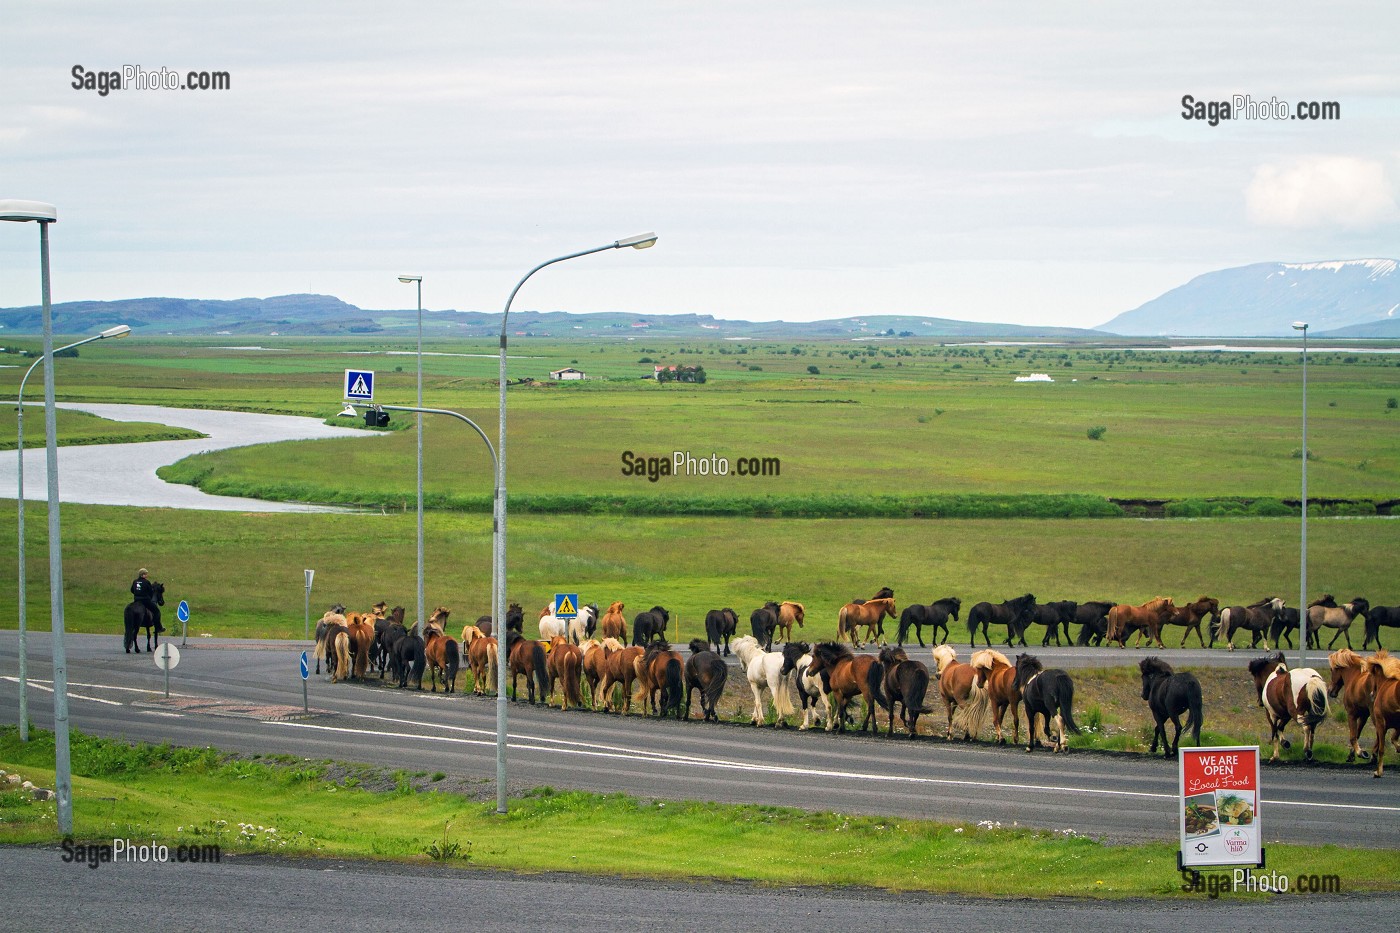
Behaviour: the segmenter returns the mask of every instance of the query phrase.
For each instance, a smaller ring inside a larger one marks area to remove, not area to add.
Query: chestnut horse
[[[375,639],[374,616],[366,614],[352,614],[346,627],[350,637],[350,648],[353,658],[353,674],[356,679],[363,680],[369,665]]]
[[[581,645],[583,675],[588,685],[590,702],[595,711],[601,708],[602,701],[600,687],[605,675],[604,666],[605,661],[612,653],[624,649],[622,643],[614,638],[605,638],[601,642],[590,640]]]
[[[620,600],[612,603],[607,611],[599,621],[599,631],[603,638],[615,638],[625,645],[627,640],[627,624],[623,612],[625,605]]]
[[[1347,763],[1352,762],[1359,756],[1365,759],[1370,755],[1359,747],[1359,736],[1371,714],[1371,682],[1362,669],[1364,658],[1348,648],[1332,652],[1328,658],[1331,676],[1329,696],[1340,700],[1347,715],[1349,738]]]
[[[1219,603],[1217,599],[1202,595],[1195,601],[1182,606],[1174,607],[1172,611],[1163,621],[1163,625],[1175,625],[1184,626],[1185,630],[1179,647],[1184,647],[1192,631],[1196,633],[1201,647],[1206,647],[1200,625],[1207,615],[1213,620],[1217,619],[1219,614]]]
[[[633,701],[642,701],[644,714],[653,710],[660,719],[673,712],[677,719],[681,719],[681,706],[684,695],[683,676],[684,661],[679,653],[672,650],[669,643],[662,638],[650,644],[643,655],[634,662],[636,674],[636,685]]]
[[[1382,650],[1363,662],[1363,668],[1372,686],[1373,697],[1371,714],[1376,736],[1372,751],[1376,764],[1373,777],[1380,778],[1383,774],[1385,739],[1388,732],[1395,732],[1394,745],[1400,754],[1400,658],[1392,657]]]
[[[856,656],[848,646],[839,642],[822,642],[813,647],[813,660],[807,669],[808,677],[825,673],[831,699],[831,714],[828,719],[827,731],[837,728],[844,733],[847,705],[855,695],[861,694],[866,706],[866,715],[859,728],[863,732],[869,727],[873,736],[878,730],[875,713],[876,705],[885,705],[882,689],[884,674],[883,664],[876,658],[869,655]],[[887,601],[892,608],[893,599],[871,601],[872,603]]]
[[[444,684],[446,693],[453,693],[460,662],[459,646],[456,640],[444,634],[439,626],[431,622],[425,629],[425,660],[429,671],[433,692],[437,692],[437,684],[440,676]]]
[[[969,718],[984,718],[989,707],[989,698],[977,681],[977,671],[971,665],[956,660],[956,651],[949,643],[933,648],[932,654],[937,666],[939,691],[943,698],[947,711],[947,727],[944,739],[951,739],[955,722],[964,731],[964,739],[970,741],[976,733],[968,727]]]
[[[610,710],[629,714],[632,701],[632,686],[636,677],[635,662],[645,654],[645,649],[639,646],[623,647],[607,655],[602,664],[603,676],[598,689],[598,696],[594,709],[601,707]],[[613,700],[614,687],[622,687],[622,709],[618,711]]]
[[[867,640],[877,640],[880,645],[886,644],[883,632],[882,620],[886,616],[897,620],[895,601],[892,597],[881,597],[858,603],[847,603],[838,613],[838,640],[848,637],[855,648],[861,647],[856,635],[856,627],[863,624],[867,629]]]
[[[557,682],[562,681],[562,692],[561,709],[567,711],[571,703],[576,707],[584,706],[581,691],[583,653],[580,648],[572,643],[567,635],[559,635],[552,640],[546,663],[549,679],[548,698],[552,700]]]
[[[478,626],[468,626],[463,633],[463,642],[467,647],[468,658],[473,678],[473,694],[484,694],[495,689],[497,677],[498,645],[496,638],[481,634]]]
[[[803,628],[805,616],[805,607],[800,603],[794,601],[786,600],[780,604],[777,622],[777,628],[781,633],[781,640],[788,643],[792,638],[792,630],[794,623],[799,628]]]
[[[1019,708],[1021,696],[1016,680],[1016,670],[1008,659],[1001,653],[992,649],[983,649],[972,654],[970,663],[977,673],[977,684],[987,694],[987,705],[979,709],[975,720],[970,709],[967,724],[970,736],[979,734],[986,723],[988,712],[994,721],[995,736],[997,744],[1006,744],[1002,726],[1006,712],[1010,710],[1013,721],[1013,742],[1019,744]]]
[[[1140,647],[1144,632],[1148,635],[1149,641],[1155,640],[1159,648],[1166,648],[1161,639],[1161,629],[1176,607],[1171,597],[1158,597],[1138,606],[1122,604],[1114,606],[1107,614],[1108,625],[1104,641],[1117,641],[1121,650],[1126,647],[1126,640],[1132,629],[1136,628],[1139,634],[1134,648]]]
[[[518,700],[517,680],[522,673],[526,676],[528,701],[533,705],[536,701],[537,690],[541,702],[546,702],[548,686],[546,653],[540,642],[525,638],[517,632],[510,631],[507,638],[508,672],[511,678],[511,695]]]
[[[1313,761],[1312,750],[1316,726],[1325,720],[1328,710],[1328,699],[1326,685],[1320,674],[1311,668],[1288,669],[1281,652],[1276,652],[1269,656],[1252,660],[1248,668],[1259,694],[1259,704],[1265,710],[1273,744],[1271,762],[1278,759],[1281,736],[1289,722],[1296,719],[1304,730],[1305,742],[1304,761]],[[1282,746],[1291,748],[1291,743],[1284,741]]]

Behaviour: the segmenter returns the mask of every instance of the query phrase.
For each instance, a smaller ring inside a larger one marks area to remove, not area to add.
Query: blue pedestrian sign
[[[308,654],[306,650],[300,653],[300,674],[302,679],[306,681],[309,677],[310,671],[310,666],[308,660]]]
[[[188,604],[185,600],[181,600],[177,608],[177,619],[182,623],[188,623],[190,616],[190,612]]]
[[[560,619],[575,619],[578,614],[578,593],[559,593],[554,595],[554,605],[553,614]]]
[[[374,401],[374,371],[365,371],[345,369],[344,398],[351,401]]]

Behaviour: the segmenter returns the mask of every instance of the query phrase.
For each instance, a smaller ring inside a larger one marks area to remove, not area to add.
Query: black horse
[[[902,646],[912,625],[920,647],[925,647],[921,633],[921,628],[926,625],[934,627],[930,642],[935,645],[940,644],[937,632],[940,627],[943,631],[943,642],[949,637],[947,621],[950,617],[954,620],[958,620],[962,600],[956,597],[945,597],[927,605],[915,604],[908,605],[901,613],[897,638],[897,646]]]
[[[398,640],[393,655],[397,684],[400,689],[406,688],[411,681],[416,689],[422,690],[421,682],[426,664],[426,659],[423,639],[417,633],[406,631]]]
[[[884,704],[889,722],[887,737],[892,737],[896,714],[895,709],[898,704],[903,706],[902,720],[909,734],[910,740],[916,738],[918,716],[933,712],[924,703],[930,681],[930,671],[922,662],[908,659],[901,647],[887,647],[880,651],[879,658],[884,667]]]
[[[384,679],[385,668],[391,669],[396,683],[401,679],[401,671],[398,650],[399,645],[407,633],[406,627],[400,622],[390,621],[384,632],[382,639],[376,638],[381,647],[385,666],[380,669],[380,679]]]
[[[1065,644],[1070,641],[1070,625],[1075,619],[1078,608],[1077,602],[1067,600],[1038,604],[1029,610],[1024,619],[1024,625],[1039,624],[1046,626],[1046,631],[1042,640],[1042,647],[1048,646],[1052,633],[1057,647],[1061,645],[1060,630],[1063,626]],[[1024,645],[1024,626],[1021,634]]]
[[[686,700],[684,718],[689,721],[692,698],[695,690],[699,690],[703,720],[719,722],[716,705],[723,692],[728,676],[728,666],[720,656],[711,649],[712,642],[696,638],[689,643],[691,654],[685,665],[684,674]]]
[[[1155,754],[1160,737],[1164,758],[1172,758],[1177,754],[1182,728],[1179,716],[1184,712],[1188,713],[1186,727],[1192,734],[1192,746],[1199,746],[1202,721],[1202,688],[1196,677],[1189,672],[1175,673],[1171,665],[1155,657],[1143,658],[1139,665],[1143,684],[1142,699],[1147,701],[1156,723],[1150,754]],[[1175,737],[1169,743],[1165,729],[1165,722],[1169,717],[1175,727]]]
[[[710,644],[714,646],[715,653],[719,653],[722,642],[724,656],[730,655],[729,640],[736,633],[737,625],[737,615],[733,609],[727,608],[711,610],[707,613],[705,622],[706,628],[706,634]]]
[[[1377,649],[1383,648],[1379,636],[1381,627],[1400,627],[1400,607],[1371,606],[1365,616],[1365,639],[1363,643],[1363,652],[1371,640],[1375,640]]]
[[[1081,647],[1101,644],[1107,633],[1107,614],[1117,603],[1110,601],[1091,601],[1078,603],[1074,621],[1081,626],[1075,644]]]
[[[779,604],[773,601],[768,601],[760,608],[751,613],[750,621],[753,637],[763,646],[765,651],[771,651],[773,638],[777,627],[780,608]]]
[[[152,633],[160,624],[160,613],[158,608],[153,611],[147,604],[133,600],[124,609],[124,647],[127,653],[141,653],[138,641],[137,628],[146,628],[147,652],[151,651],[153,644],[159,645],[158,632]],[[154,599],[157,606],[164,605],[164,583],[157,582],[153,583]]]
[[[1017,655],[1016,664],[1015,684],[1021,694],[1028,722],[1028,754],[1039,742],[1036,736],[1037,716],[1043,716],[1045,720],[1045,734],[1056,752],[1068,750],[1065,735],[1066,728],[1075,734],[1082,732],[1072,719],[1073,683],[1069,675],[1062,669],[1044,670],[1040,662],[1031,655]],[[1056,721],[1058,736],[1050,736],[1051,720]]]
[[[508,608],[505,618],[506,622],[506,630],[507,636],[512,632],[523,635],[523,624],[524,624],[522,607],[517,603],[511,603]]]
[[[659,606],[654,606],[651,610],[642,612],[634,617],[632,646],[648,646],[654,638],[664,638],[669,618],[669,611]]]
[[[972,638],[970,645],[975,648],[975,636],[980,625],[987,647],[991,647],[987,626],[992,623],[1007,625],[1008,633],[1005,644],[1011,645],[1013,633],[1021,635],[1021,645],[1025,645],[1022,621],[1024,617],[1035,605],[1035,596],[1029,593],[1020,597],[995,605],[988,602],[981,602],[975,605],[969,613],[968,628]]]
[[[1274,614],[1274,619],[1269,628],[1269,639],[1277,646],[1281,646],[1282,640],[1286,638],[1290,648],[1296,647],[1296,639],[1294,635],[1300,628],[1300,615],[1297,608],[1286,606]],[[1316,642],[1316,632],[1310,628],[1309,635],[1309,643]],[[1314,643],[1309,647],[1318,647]]]

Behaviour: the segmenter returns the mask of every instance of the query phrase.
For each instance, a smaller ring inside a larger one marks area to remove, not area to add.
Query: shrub
[[[1088,439],[1095,440],[1101,440],[1106,433],[1107,429],[1106,426],[1095,426],[1089,428],[1086,433]]]
[[[820,371],[819,367],[815,365],[810,365],[806,368],[808,373],[814,375],[819,375]]]
[[[1386,406],[1387,409],[1393,410],[1400,406],[1400,400],[1393,396],[1387,399]]]

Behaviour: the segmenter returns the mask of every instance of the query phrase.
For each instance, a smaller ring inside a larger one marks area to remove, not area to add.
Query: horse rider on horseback
[[[138,575],[131,585],[130,590],[135,601],[148,609],[155,624],[154,632],[158,635],[166,631],[160,621],[161,614],[155,598],[154,586],[149,579],[149,572],[146,568],[142,568],[138,571]]]

